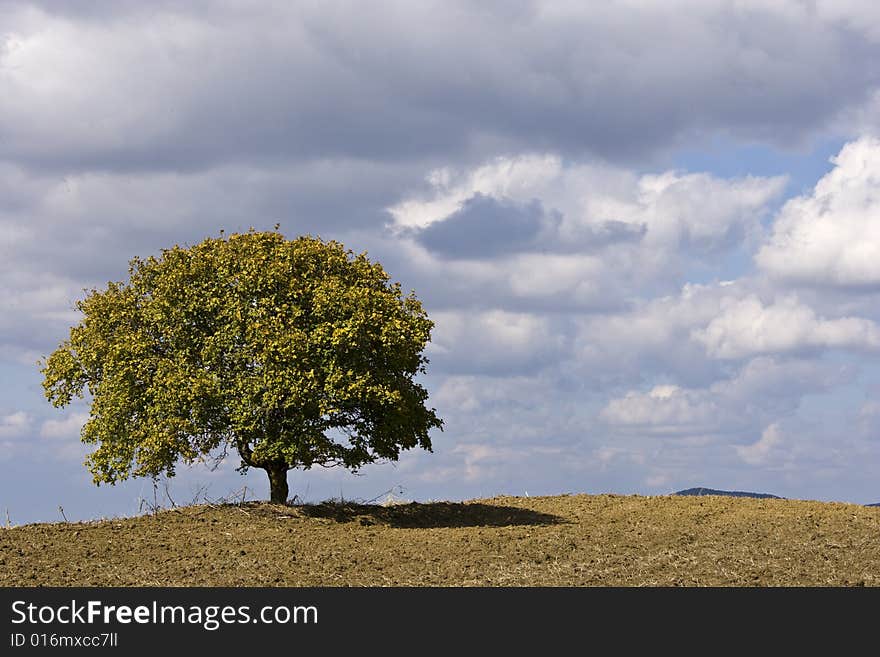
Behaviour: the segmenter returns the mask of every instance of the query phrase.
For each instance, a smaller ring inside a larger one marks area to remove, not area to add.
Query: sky
[[[661,495],[696,486],[771,493],[790,498],[867,503],[880,502],[880,117],[880,10],[870,0],[752,1],[680,0],[444,2],[174,2],[104,1],[69,3],[4,0],[0,26],[0,512],[14,524],[135,515],[154,505],[269,495],[265,473],[237,474],[237,460],[180,469],[174,480],[94,486],[78,434],[90,410],[85,402],[57,410],[44,399],[38,361],[54,350],[80,318],[73,305],[86,289],[125,279],[130,258],[250,228],[336,240],[381,262],[392,278],[416,293],[435,323],[423,382],[445,428],[432,434],[434,452],[406,451],[398,462],[366,466],[357,476],[337,469],[290,473],[291,494],[301,500],[459,500],[498,495],[615,494]]]

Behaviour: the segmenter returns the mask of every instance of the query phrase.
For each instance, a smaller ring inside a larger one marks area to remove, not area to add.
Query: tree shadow
[[[362,525],[381,525],[399,528],[499,527],[505,526],[550,525],[566,522],[561,517],[524,508],[476,503],[435,502],[429,503],[414,503],[384,506],[341,502],[324,502],[317,504],[308,504],[295,507],[300,514],[307,517],[329,519],[342,523],[358,522]]]

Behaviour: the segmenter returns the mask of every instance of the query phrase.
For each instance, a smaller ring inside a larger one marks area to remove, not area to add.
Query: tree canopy
[[[109,282],[105,289],[92,289],[76,305],[83,316],[67,338],[42,364],[46,397],[58,408],[88,394],[91,413],[81,432],[82,441],[98,446],[85,461],[97,483],[114,483],[132,476],[174,475],[175,465],[223,455],[232,448],[240,455],[242,472],[251,466],[268,471],[272,501],[286,502],[288,469],[339,466],[355,471],[371,461],[398,459],[401,450],[419,447],[431,451],[430,429],[443,427],[434,410],[426,407],[427,391],[415,380],[428,363],[423,354],[433,325],[414,292],[405,296],[380,265],[336,242],[309,236],[288,240],[278,232],[251,231],[208,239],[190,247],[173,246],[156,257],[131,259],[128,282]]]

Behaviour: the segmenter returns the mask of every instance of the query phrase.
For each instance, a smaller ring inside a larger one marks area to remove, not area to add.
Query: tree
[[[426,409],[427,391],[414,380],[428,362],[423,353],[433,325],[414,293],[404,296],[399,283],[392,283],[381,265],[345,249],[340,243],[307,236],[288,241],[277,231],[249,232],[207,239],[193,246],[164,249],[159,257],[131,260],[128,282],[109,282],[105,290],[92,289],[75,305],[84,317],[61,345],[40,364],[46,396],[56,408],[88,395],[91,401],[89,418],[80,432],[83,443],[98,445],[85,461],[98,485],[140,476],[174,475],[176,464],[222,457],[232,448],[239,453],[242,473],[251,467],[267,470],[272,502],[287,502],[289,469],[342,466],[356,473],[362,465],[380,460],[397,460],[401,451],[419,446],[431,452],[430,430],[444,425],[432,409]]]

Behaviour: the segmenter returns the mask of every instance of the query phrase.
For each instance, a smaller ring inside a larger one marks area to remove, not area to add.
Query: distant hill
[[[685,496],[697,496],[714,495],[736,497],[742,497],[764,499],[786,499],[781,497],[770,494],[738,491],[727,491],[700,487],[677,491],[674,495]]]
[[[872,503],[874,504],[869,504],[865,506],[874,507],[880,507],[880,503]]]

